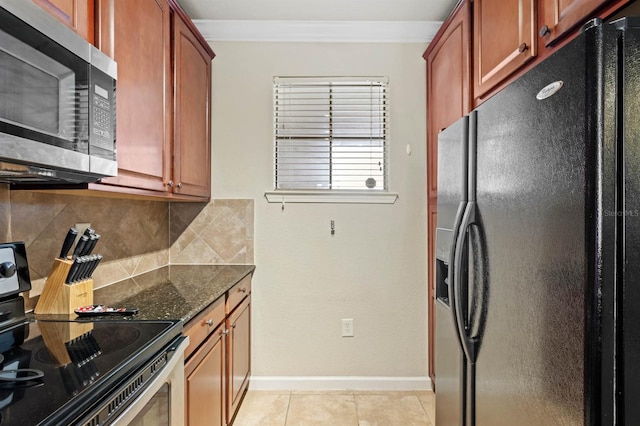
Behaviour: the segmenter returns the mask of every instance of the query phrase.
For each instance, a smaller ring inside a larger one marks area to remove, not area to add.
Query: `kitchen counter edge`
[[[114,316],[88,317],[93,319],[100,318],[138,320],[182,320],[184,325],[212,303],[224,296],[226,292],[246,276],[254,273],[255,265],[170,265],[94,290],[94,304],[102,304],[114,307],[137,307],[140,313],[130,316]],[[32,315],[35,320],[78,320],[76,314],[70,315]]]

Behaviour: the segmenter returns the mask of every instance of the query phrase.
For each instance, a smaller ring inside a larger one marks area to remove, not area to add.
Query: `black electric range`
[[[25,246],[22,242],[0,244],[0,426],[13,425],[75,425],[86,426],[105,425],[115,421],[159,377],[165,366],[174,363],[174,355],[183,349],[182,322],[178,320],[141,321],[128,317],[67,320],[48,319],[35,320],[26,316],[24,301],[20,294],[31,289]],[[60,257],[65,258],[75,234],[69,232]]]
[[[181,337],[182,321],[142,321],[119,319],[99,320],[59,321],[26,321],[4,329],[0,334],[0,352],[4,358],[0,368],[0,425],[51,425],[84,424],[93,409],[103,403],[108,393],[142,371],[147,366],[164,362],[162,355]],[[133,395],[126,395],[116,408],[120,411],[126,408],[128,399],[134,400]],[[31,370],[41,371],[42,377],[37,377]],[[17,377],[29,380],[16,382],[12,380]]]

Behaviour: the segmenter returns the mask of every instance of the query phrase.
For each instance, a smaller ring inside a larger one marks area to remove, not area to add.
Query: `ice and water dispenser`
[[[452,230],[447,229],[437,228],[436,233],[436,251],[435,274],[435,294],[436,300],[443,303],[447,306],[449,306],[450,294],[450,284],[448,278],[449,268],[454,266],[449,264],[450,250],[452,242],[453,233]]]

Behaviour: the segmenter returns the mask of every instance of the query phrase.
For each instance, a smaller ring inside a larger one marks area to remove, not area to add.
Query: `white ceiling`
[[[443,21],[452,9],[458,0],[177,0],[188,15],[195,20],[231,20],[318,21]]]

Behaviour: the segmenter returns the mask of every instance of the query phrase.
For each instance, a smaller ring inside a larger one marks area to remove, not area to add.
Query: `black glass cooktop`
[[[21,323],[0,333],[0,351],[4,358],[0,367],[0,425],[55,425],[68,424],[79,417],[109,391],[130,376],[181,334],[182,327],[180,321],[85,320],[81,321],[41,321]],[[22,377],[23,373],[10,372],[10,370],[31,369],[41,370],[44,374],[42,378],[21,382],[4,381],[16,377]]]

